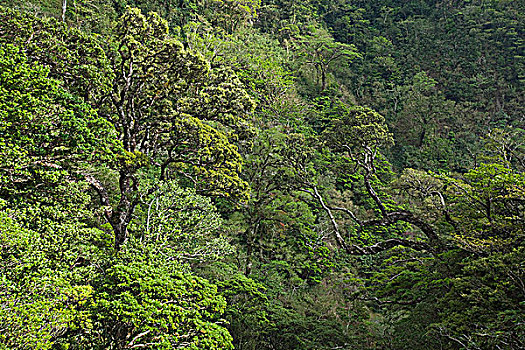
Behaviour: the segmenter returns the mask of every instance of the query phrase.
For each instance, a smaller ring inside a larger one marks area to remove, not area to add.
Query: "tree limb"
[[[101,205],[104,207],[104,214],[107,220],[109,221],[112,215],[112,209],[110,204],[109,197],[108,193],[106,189],[99,180],[96,179],[93,175],[81,172],[81,174],[84,178],[91,186],[96,191],[99,196]]]

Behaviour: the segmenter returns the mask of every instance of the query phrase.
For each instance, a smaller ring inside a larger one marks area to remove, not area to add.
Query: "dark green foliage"
[[[266,343],[268,336],[268,330],[271,324],[268,318],[270,303],[266,294],[266,289],[262,283],[258,283],[252,279],[247,277],[236,271],[236,267],[232,264],[218,263],[214,263],[201,269],[200,272],[209,279],[217,281],[217,286],[220,293],[226,299],[227,305],[224,316],[227,321],[227,328],[233,336],[233,344],[236,349],[249,349],[260,348],[261,344]]]
[[[461,263],[461,270],[452,281],[450,290],[440,302],[440,316],[442,321],[434,326],[435,332],[465,347],[491,348],[502,347],[513,349],[519,349],[525,345],[525,333],[523,328],[525,309],[523,302],[523,280],[525,273],[523,262],[525,258],[522,246],[507,253],[496,253],[486,257],[475,259],[467,259]]]

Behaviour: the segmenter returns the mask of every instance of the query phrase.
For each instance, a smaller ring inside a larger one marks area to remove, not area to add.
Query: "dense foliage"
[[[524,40],[525,6],[524,1],[364,0],[120,0],[0,1],[0,349],[238,349],[242,350],[405,349],[521,349],[525,347],[525,222]]]

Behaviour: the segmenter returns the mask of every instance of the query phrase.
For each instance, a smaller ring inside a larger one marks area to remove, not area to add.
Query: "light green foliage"
[[[18,229],[9,218],[1,228],[3,255],[2,275],[6,283],[2,284],[2,303],[11,309],[3,323],[23,335],[28,341],[45,341],[43,348],[50,348],[53,344],[76,349],[97,349],[120,348],[126,345],[148,344],[151,349],[171,348],[175,346],[188,349],[231,349],[231,336],[222,326],[219,318],[225,307],[225,301],[217,295],[216,287],[192,274],[179,262],[181,252],[188,254],[188,258],[210,259],[218,247],[212,245],[204,249],[200,235],[210,236],[207,230],[219,225],[220,221],[216,214],[207,213],[206,209],[213,210],[209,201],[194,195],[191,190],[178,190],[183,199],[177,196],[177,188],[172,184],[173,193],[169,207],[163,206],[153,213],[152,225],[165,225],[166,230],[159,231],[164,237],[145,236],[141,242],[132,237],[117,255],[113,257],[111,238],[108,234],[95,229],[90,229],[73,220],[82,210],[82,203],[77,199],[78,208],[63,212],[66,208],[65,203],[43,210],[38,206],[12,211],[13,215],[36,215],[38,219],[28,220],[32,225],[36,220],[42,233],[19,229],[24,235],[16,236],[10,225]],[[177,236],[168,230],[173,227],[183,228],[189,234]],[[167,210],[179,217],[162,220],[162,210]],[[30,323],[32,328],[19,330],[19,322]],[[13,333],[7,333],[7,338],[0,340],[9,346]],[[160,186],[157,195],[168,187]],[[198,204],[203,206],[204,214],[199,211]],[[32,344],[24,348],[38,348]]]
[[[139,173],[149,168],[162,180],[178,176],[186,180],[186,185],[195,188],[198,192],[216,196],[227,196],[239,201],[245,200],[247,193],[246,183],[240,179],[241,158],[234,143],[243,132],[244,116],[253,110],[253,103],[234,74],[225,67],[211,68],[202,55],[186,50],[180,42],[169,35],[167,22],[155,13],[144,15],[137,9],[128,8],[113,28],[112,35],[106,48],[111,72],[106,76],[111,79],[111,92],[95,104],[99,114],[114,125],[118,139],[123,145],[124,151],[115,167],[119,174],[117,197],[112,199],[105,184],[91,174],[87,174],[88,181],[99,194],[105,215],[115,234],[115,246],[117,250],[128,236],[127,227],[132,219],[134,210],[140,201],[139,184]]]
[[[167,19],[171,27],[177,30],[185,26],[191,22],[196,22],[204,24],[208,27],[213,26],[215,30],[230,34],[239,29],[251,26],[257,17],[257,13],[261,5],[261,0],[122,0],[118,5],[114,5],[120,13],[126,5],[139,8],[145,12],[155,12],[160,14],[163,18]]]
[[[183,116],[180,120],[176,121],[170,135],[174,143],[168,151],[170,155],[165,164],[170,164],[173,170],[189,180],[188,182],[200,193],[215,196],[230,196],[242,201],[246,199],[248,186],[239,176],[241,169],[241,157],[235,145],[229,141],[227,135],[198,119],[190,116]]]
[[[469,250],[477,251],[506,250],[523,240],[523,232],[525,232],[523,202],[525,198],[525,175],[499,164],[483,164],[471,170],[459,179],[444,178],[448,186],[447,194],[452,204],[450,208],[451,214],[458,223],[459,227],[455,237],[461,246]]]
[[[57,271],[52,268],[55,263],[45,252],[46,244],[36,232],[24,229],[8,216],[8,212],[2,211],[0,215],[0,246],[1,250],[0,269],[0,307],[2,311],[0,315],[0,346],[4,346],[9,349],[50,349],[58,337],[75,328],[88,326],[89,313],[77,309],[82,305],[92,296],[92,288],[88,285],[77,285],[69,278],[66,271]]]
[[[21,51],[35,63],[38,63],[49,69],[49,76],[63,82],[63,87],[78,96],[83,97],[86,102],[97,101],[109,91],[110,86],[108,61],[99,41],[96,36],[90,35],[75,28],[69,28],[53,19],[49,18],[38,18],[26,13],[19,12],[4,8],[0,8],[0,25],[2,29],[0,33],[0,42],[19,46]]]
[[[112,97],[108,105],[101,106],[109,119],[114,122],[127,152],[136,154],[140,153],[161,164],[163,171],[171,164],[183,167],[182,173],[196,176],[218,186],[217,191],[225,194],[236,185],[243,186],[236,174],[240,169],[240,157],[231,141],[236,138],[234,133],[230,135],[228,127],[234,128],[240,123],[243,113],[249,112],[253,105],[237,79],[226,69],[211,69],[201,55],[185,50],[180,42],[168,36],[167,23],[156,14],[142,15],[138,9],[128,9],[115,28],[114,49],[112,53],[111,64],[116,74],[114,78]],[[131,166],[137,168],[142,167],[139,163]],[[219,189],[224,179],[223,190]]]
[[[26,225],[35,228],[39,247],[34,255],[29,248],[20,253],[21,258],[40,259],[42,263],[32,265],[35,272],[24,280],[14,275],[6,283],[2,303],[12,311],[4,323],[13,330],[2,341],[9,346],[15,332],[27,332],[28,348],[39,348],[34,342],[43,341],[42,349],[57,346],[84,348],[115,348],[148,340],[160,348],[178,346],[190,349],[231,349],[231,335],[218,324],[225,305],[214,286],[193,276],[177,262],[166,264],[162,254],[167,252],[170,259],[178,259],[175,246],[160,252],[152,239],[125,259],[125,251],[118,257],[112,257],[109,233],[92,228],[101,213],[92,207],[92,201],[80,179],[85,178],[109,204],[115,201],[92,174],[103,174],[96,168],[112,155],[110,149],[121,141],[125,151],[117,166],[124,175],[115,218],[120,219],[120,214],[133,215],[136,205],[126,207],[135,188],[126,186],[138,170],[165,155],[172,162],[186,162],[192,149],[203,162],[195,165],[194,172],[207,172],[210,186],[220,176],[222,167],[231,172],[232,181],[222,181],[223,188],[235,189],[241,158],[229,140],[233,133],[227,126],[238,121],[238,111],[252,106],[249,97],[242,102],[231,98],[242,89],[240,83],[228,78],[228,71],[211,71],[201,56],[186,54],[180,43],[167,38],[166,24],[152,14],[150,27],[142,15],[133,16],[131,11],[126,19],[128,27],[116,27],[123,41],[109,56],[109,64],[137,64],[131,75],[111,75],[114,96],[88,99],[99,107],[97,114],[86,104],[63,89],[60,83],[47,77],[48,71],[37,64],[29,64],[25,55],[12,46],[2,47],[2,149],[8,157],[2,158],[3,182],[2,195],[14,209],[12,213]],[[207,235],[220,224],[217,215],[211,215],[200,231],[194,225],[186,237],[195,232]],[[159,145],[166,148],[148,158],[136,142],[140,136],[154,151]],[[150,124],[139,124],[162,109],[181,118],[149,120]],[[118,284],[137,279],[145,282],[128,288],[132,297],[125,299]],[[152,63],[155,69],[162,69],[160,62],[168,64],[166,76],[156,79],[147,65]],[[146,64],[137,56],[147,47],[159,54]],[[189,219],[182,217],[174,225],[186,229],[201,218],[197,216]],[[126,87],[127,78],[145,85],[149,90],[134,90],[135,84]],[[200,254],[202,239],[187,244],[196,249],[188,255]],[[206,109],[199,105],[207,98],[218,108]],[[178,303],[167,311],[163,305],[167,298]],[[158,126],[145,136],[141,125]],[[200,119],[186,114],[193,104]],[[30,321],[34,327],[22,331],[19,324]],[[123,334],[111,328],[123,320]],[[210,202],[201,198],[197,202],[212,210]],[[28,17],[27,21],[32,20],[53,29],[53,22],[39,22]],[[177,147],[170,143],[170,137],[179,137]],[[104,206],[106,217],[111,220],[110,207]],[[192,203],[189,199],[184,204],[179,202],[182,210]],[[211,246],[204,253],[212,252],[217,247]],[[175,95],[185,89],[185,97]],[[188,139],[196,144],[186,147]],[[224,100],[222,106],[213,99]],[[93,299],[87,304],[83,303],[88,297]],[[117,308],[122,298],[124,307]],[[130,340],[128,330],[135,333]],[[136,113],[129,108],[134,103]],[[141,329],[139,323],[148,321]],[[114,123],[117,133],[108,122]],[[207,167],[215,163],[215,170]],[[87,85],[78,84],[80,90]],[[144,94],[128,95],[140,91]]]
[[[347,154],[351,160],[356,162],[365,167],[370,167],[378,156],[381,149],[393,145],[393,136],[388,130],[384,117],[378,113],[366,107],[350,107],[339,103],[335,111],[337,113],[333,120],[329,121],[329,127],[323,131],[328,145],[335,150]]]
[[[207,350],[232,349],[231,337],[227,330],[220,325],[220,317],[226,306],[225,300],[217,294],[216,287],[205,280],[193,275],[183,268],[177,261],[169,260],[153,245],[141,243],[133,240],[123,248],[110,264],[104,268],[104,274],[94,281],[96,288],[92,301],[87,307],[92,313],[93,328],[85,345],[96,344],[95,349],[122,348],[136,346],[146,346],[151,349],[178,349]]]
[[[181,188],[173,181],[149,184],[154,191],[143,190],[149,195],[142,199],[142,203],[135,212],[136,217],[130,227],[130,231],[134,232],[141,243],[154,245],[168,257],[185,260],[191,263],[201,263],[205,261],[217,260],[231,253],[233,248],[221,234],[222,220],[210,199],[196,194],[194,190]],[[145,180],[142,186],[147,186]]]
[[[40,66],[28,63],[26,56],[12,45],[0,46],[0,151],[2,155],[0,171],[0,182],[4,191],[13,186],[13,182],[17,182],[19,190],[25,182],[26,186],[39,181],[53,182],[64,175],[66,170],[71,168],[72,162],[88,162],[105,160],[111,156],[111,148],[115,145],[110,139],[115,136],[109,123],[96,115],[92,109],[80,99],[66,92],[57,81],[48,78],[48,71]]]

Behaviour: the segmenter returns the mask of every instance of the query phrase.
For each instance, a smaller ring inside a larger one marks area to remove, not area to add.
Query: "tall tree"
[[[344,65],[350,65],[354,59],[360,57],[360,55],[354,45],[341,43],[334,40],[332,36],[324,29],[310,26],[308,34],[298,37],[297,44],[298,55],[305,64],[313,66],[315,70],[317,83],[321,92],[326,90],[328,82],[328,76],[336,64]]]
[[[241,158],[233,141],[237,137],[235,130],[242,128],[242,116],[252,110],[253,104],[237,78],[225,68],[211,69],[201,55],[185,50],[180,42],[169,36],[167,22],[154,13],[145,16],[137,9],[128,9],[116,25],[108,54],[113,73],[111,92],[104,97],[98,106],[100,114],[113,123],[124,148],[124,154],[118,167],[118,195],[114,206],[110,194],[102,182],[90,173],[86,173],[86,178],[98,193],[105,210],[105,215],[115,234],[115,246],[117,250],[128,236],[127,228],[140,201],[138,171],[150,167],[162,181],[176,173],[183,177],[201,193],[216,195],[243,197],[246,193],[246,185],[239,177]]]

